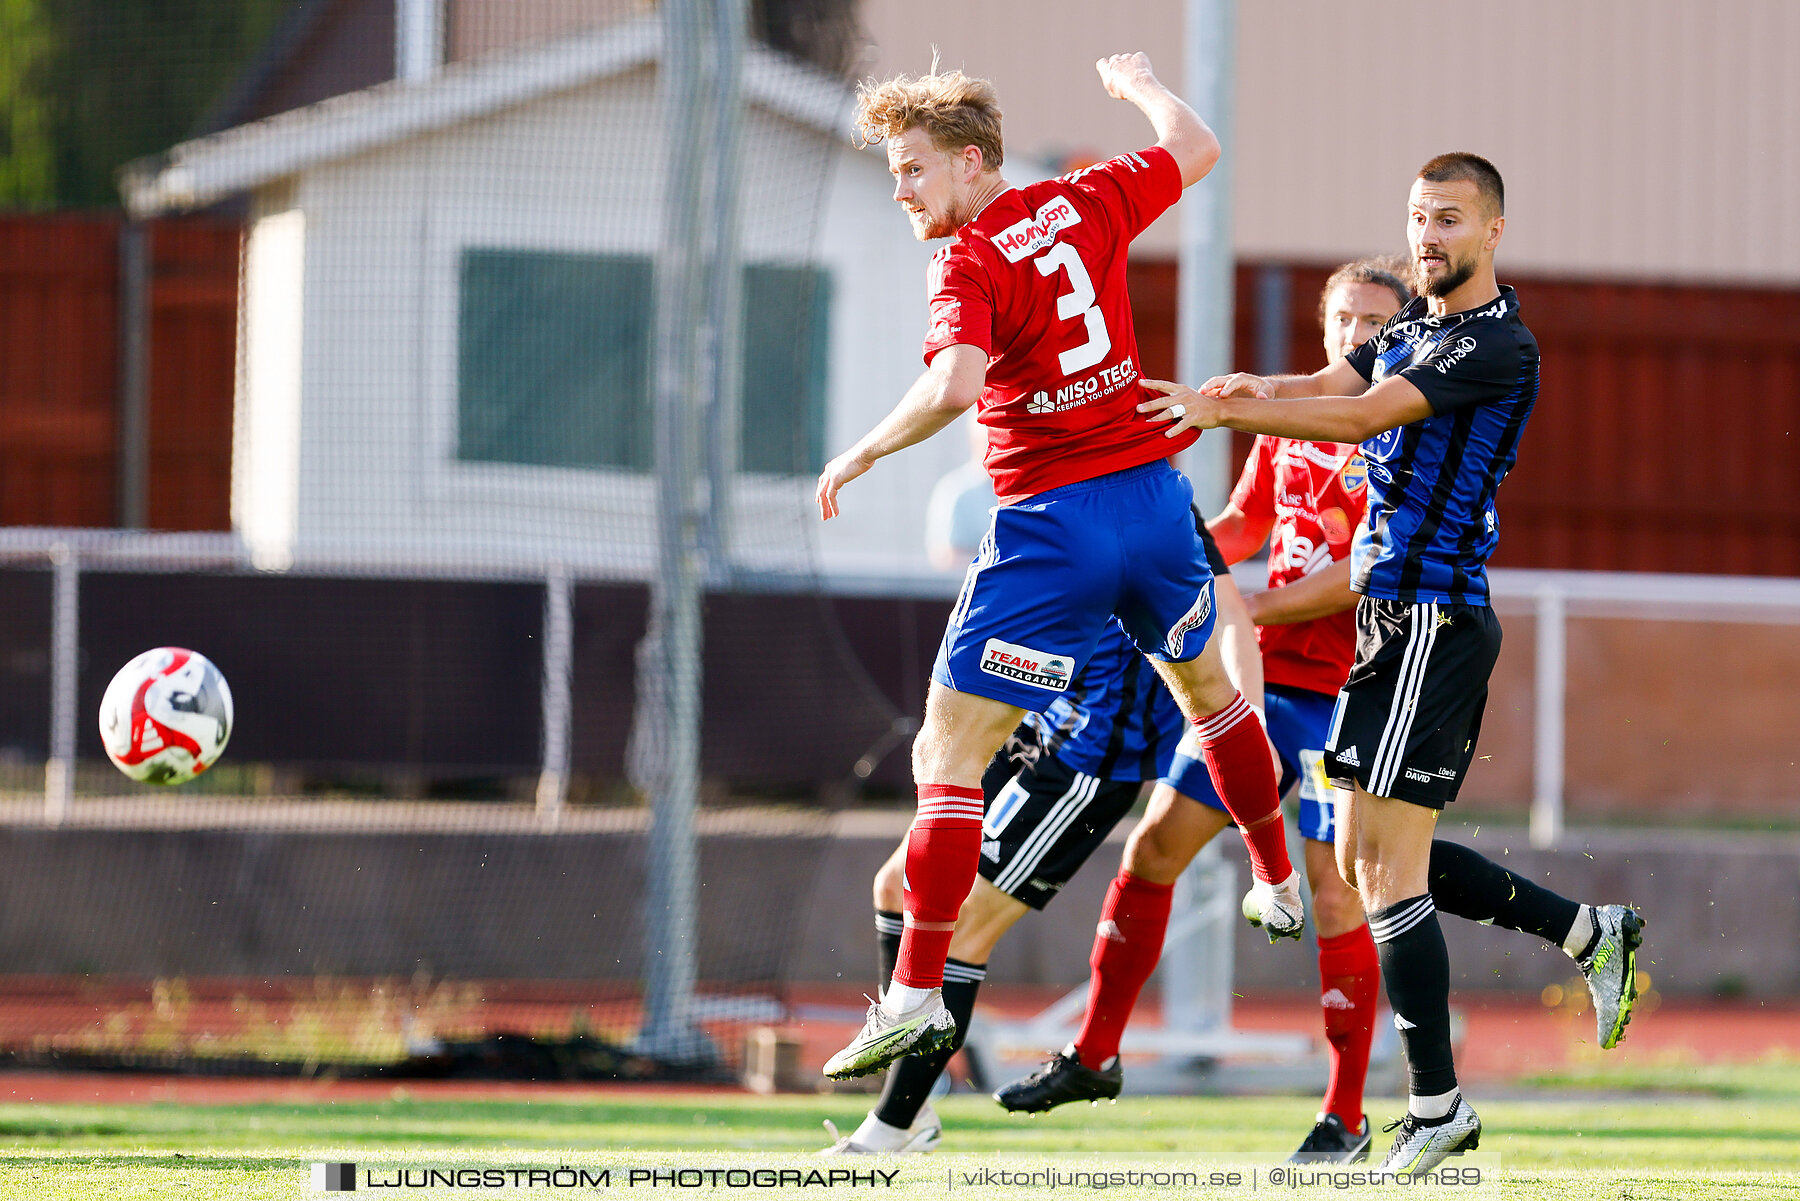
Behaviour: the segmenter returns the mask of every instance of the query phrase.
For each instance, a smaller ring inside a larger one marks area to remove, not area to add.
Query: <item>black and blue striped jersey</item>
[[[1109,622],[1088,661],[1067,692],[1039,714],[1030,714],[1024,720],[1037,729],[1039,742],[1069,769],[1109,781],[1154,781],[1167,771],[1186,723],[1165,684],[1116,620]]]
[[[1086,664],[1066,692],[1040,713],[1026,715],[1025,723],[1035,728],[1039,743],[1071,770],[1115,782],[1154,781],[1167,773],[1187,722],[1166,686],[1116,618],[1108,622]],[[1213,576],[1228,575],[1230,570],[1196,507],[1192,514]]]
[[[1372,385],[1398,373],[1418,388],[1433,409],[1430,417],[1377,435],[1361,444],[1368,467],[1369,510],[1354,542],[1352,588],[1365,595],[1409,603],[1489,604],[1486,564],[1498,542],[1497,487],[1516,459],[1518,444],[1539,392],[1539,352],[1535,339],[1521,321],[1517,293],[1505,286],[1495,301],[1468,311],[1433,316],[1423,298],[1415,298],[1347,360]]]

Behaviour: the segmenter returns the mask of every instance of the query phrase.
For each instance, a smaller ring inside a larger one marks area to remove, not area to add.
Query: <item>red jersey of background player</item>
[[[1280,588],[1334,561],[1348,558],[1352,537],[1367,510],[1366,463],[1356,444],[1316,442],[1258,435],[1230,501],[1246,515],[1274,516],[1269,555],[1269,587]],[[1305,622],[1258,627],[1265,682],[1330,694],[1342,688],[1355,655],[1355,611],[1347,610]]]
[[[990,358],[978,418],[987,429],[986,464],[1002,503],[1168,457],[1193,443],[1197,434],[1165,439],[1162,424],[1147,421],[1135,408],[1144,395],[1126,283],[1127,250],[1131,240],[1181,196],[1180,169],[1168,151],[1155,147],[1112,159],[1074,174],[1003,192],[958,230],[952,242],[934,254],[929,277],[932,322],[924,346],[925,361],[952,344],[974,345]]]

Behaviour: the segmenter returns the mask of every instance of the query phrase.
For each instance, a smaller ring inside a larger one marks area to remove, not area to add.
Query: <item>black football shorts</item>
[[[1067,883],[1135,804],[1142,786],[1136,781],[1110,781],[1069,769],[1052,753],[1044,752],[996,788],[985,789],[988,798],[983,825],[979,874],[1001,891],[1035,909],[1041,909]]]
[[[1339,695],[1327,739],[1324,765],[1333,782],[1346,790],[1354,783],[1373,795],[1395,798],[1439,810],[1455,798],[1473,757],[1488,693],[1488,682],[1501,645],[1501,626],[1490,607],[1442,603],[1407,603],[1364,596],[1356,608],[1357,640],[1355,661]]]

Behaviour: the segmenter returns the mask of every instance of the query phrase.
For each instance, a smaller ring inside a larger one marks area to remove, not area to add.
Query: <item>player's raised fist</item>
[[[1108,93],[1115,98],[1126,99],[1142,84],[1156,80],[1148,56],[1141,52],[1112,55],[1099,59],[1096,64],[1097,70]]]
[[[1222,398],[1240,398],[1271,399],[1275,393],[1273,387],[1266,378],[1246,373],[1235,373],[1228,376],[1212,377],[1199,389],[1203,395]]]

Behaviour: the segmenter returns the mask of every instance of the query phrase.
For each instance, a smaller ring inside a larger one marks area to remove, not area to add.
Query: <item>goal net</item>
[[[220,1070],[694,1076],[729,1070],[746,1028],[787,1014],[793,931],[808,909],[832,809],[865,789],[900,790],[938,602],[840,596],[833,574],[907,574],[924,551],[876,534],[882,512],[922,512],[935,461],[869,495],[869,514],[822,536],[811,492],[827,448],[913,370],[884,327],[898,306],[869,258],[919,270],[903,228],[869,232],[888,184],[883,162],[849,144],[847,72],[861,48],[845,6],[715,0],[404,1],[341,6],[250,3],[228,16],[195,3],[26,6],[30,68],[13,105],[43,134],[6,160],[0,287],[12,448],[0,502],[1,840],[8,869],[0,912],[0,1053],[15,1063]],[[106,761],[93,717],[113,672],[157,645],[201,651],[229,680],[237,718],[222,760],[178,791],[133,783]]]

